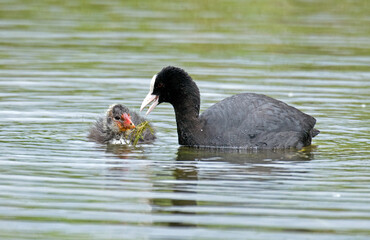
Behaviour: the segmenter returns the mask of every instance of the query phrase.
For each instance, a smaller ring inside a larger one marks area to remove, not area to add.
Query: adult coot
[[[149,93],[143,101],[141,106],[141,110],[150,103],[154,102],[146,113],[148,114],[159,104],[163,102],[169,102],[174,108],[176,117],[178,137],[179,144],[191,146],[246,148],[269,149],[278,149],[295,148],[300,149],[311,144],[312,137],[316,136],[320,132],[314,128],[316,119],[306,114],[293,107],[282,102],[264,95],[251,93],[243,93],[229,97],[217,103],[199,115],[200,103],[200,95],[198,87],[192,79],[183,69],[177,67],[169,66],[162,69],[158,74],[154,75],[151,81]]]
[[[130,131],[136,127],[134,126],[146,121],[146,120],[133,111],[130,111],[126,106],[119,104],[115,104],[110,106],[106,112],[106,115],[98,118],[95,123],[91,126],[88,137],[92,140],[101,143],[122,144],[129,143],[133,143],[135,138],[136,131]],[[142,138],[138,139],[140,143],[150,142],[155,139],[155,135],[147,127],[141,134]]]

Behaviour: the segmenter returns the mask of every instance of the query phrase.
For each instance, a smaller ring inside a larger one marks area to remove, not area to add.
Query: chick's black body
[[[175,111],[179,144],[191,146],[200,146],[246,148],[273,149],[300,148],[310,145],[313,137],[317,135],[319,131],[313,128],[316,122],[315,118],[304,113],[297,109],[282,102],[264,95],[251,93],[243,93],[229,97],[215,104],[199,115],[200,103],[200,97],[199,90],[192,78],[183,70],[179,68],[170,66],[163,69],[157,75],[154,82],[152,94],[159,96],[158,103],[167,102],[173,105]]]
[[[120,104],[116,104],[109,107],[105,115],[98,118],[95,123],[91,126],[88,137],[90,139],[97,142],[102,143],[123,144],[133,142],[134,138],[135,131],[128,130],[124,131],[117,126],[116,122],[121,118],[122,114],[128,114],[131,116],[131,120],[137,127],[141,123],[146,121],[146,119],[142,117],[134,111],[130,111],[126,106]],[[139,141],[141,143],[145,143],[154,141],[156,137],[148,128],[143,133]]]

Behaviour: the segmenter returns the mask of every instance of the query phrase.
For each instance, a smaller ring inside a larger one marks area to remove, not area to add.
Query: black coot
[[[179,144],[190,146],[246,148],[269,149],[280,149],[295,148],[300,149],[311,144],[311,139],[320,132],[313,128],[316,122],[315,118],[304,113],[297,109],[282,102],[264,95],[249,93],[243,93],[229,97],[217,103],[199,115],[200,103],[200,95],[198,87],[189,75],[182,69],[173,66],[169,66],[164,68],[157,74],[152,79],[149,93],[143,101],[141,106],[141,110],[150,103],[154,102],[150,107],[147,113],[148,114],[159,104],[163,102],[169,102],[174,108],[176,117],[178,137]]]
[[[107,111],[105,116],[99,117],[93,125],[91,126],[88,137],[92,140],[100,143],[123,144],[133,142],[135,136],[131,135],[136,133],[134,131],[129,131],[135,128],[135,125],[138,125],[146,120],[133,111],[130,111],[126,106],[119,104],[114,104],[109,107]],[[142,139],[139,140],[140,143],[149,142],[153,141],[155,139],[155,135],[147,128],[142,134]]]

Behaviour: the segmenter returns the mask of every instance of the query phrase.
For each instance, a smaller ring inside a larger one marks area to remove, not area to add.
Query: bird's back
[[[206,136],[205,141],[200,145],[248,148],[266,148],[270,149],[277,148],[300,148],[310,144],[312,138],[316,133],[314,127],[316,121],[313,117],[306,114],[295,108],[275,99],[263,95],[251,93],[245,93],[229,97],[219,102],[212,106],[200,115],[202,130]]]
[[[108,129],[107,128],[104,122],[105,120],[105,118],[103,117],[99,117],[91,126],[89,130],[89,133],[88,138],[99,143],[106,143],[114,137],[114,133]]]

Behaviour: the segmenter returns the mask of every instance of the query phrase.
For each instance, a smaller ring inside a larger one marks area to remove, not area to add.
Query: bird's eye
[[[118,116],[113,117],[116,119],[114,120],[120,120],[120,117]]]
[[[163,83],[159,83],[157,86],[157,88],[161,88],[165,85]]]

